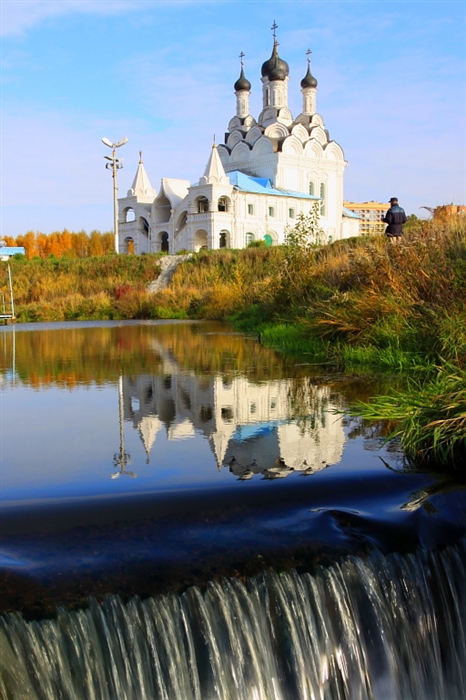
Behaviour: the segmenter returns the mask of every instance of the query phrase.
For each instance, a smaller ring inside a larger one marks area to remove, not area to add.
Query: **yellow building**
[[[436,207],[433,212],[433,218],[439,220],[446,220],[459,215],[464,216],[466,215],[466,206],[460,205],[449,204]],[[433,210],[429,209],[431,212]]]
[[[359,233],[363,235],[365,234],[384,233],[386,228],[386,224],[380,220],[390,208],[390,204],[386,203],[381,203],[373,201],[360,203],[358,202],[351,202],[345,201],[343,206],[361,217]]]

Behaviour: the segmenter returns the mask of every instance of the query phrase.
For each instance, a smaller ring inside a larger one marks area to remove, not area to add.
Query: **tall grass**
[[[146,290],[147,284],[159,275],[158,255],[135,256],[117,255],[112,253],[105,256],[80,259],[53,258],[28,260],[22,257],[12,260],[10,264],[12,275],[16,315],[19,322],[128,318],[150,318],[153,312],[153,298]],[[7,291],[7,270],[5,265],[0,265],[0,290]]]
[[[396,422],[397,426],[389,438],[399,436],[408,459],[417,466],[445,469],[450,467],[461,471],[463,477],[465,476],[466,456],[466,372],[448,365],[439,368],[436,374],[426,383],[411,380],[407,389],[402,391],[395,391],[385,396],[378,396],[367,403],[357,402],[352,412],[370,421],[385,419]]]

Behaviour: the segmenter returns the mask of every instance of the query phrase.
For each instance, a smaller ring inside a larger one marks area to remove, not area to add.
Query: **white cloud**
[[[36,25],[48,19],[75,13],[83,14],[112,15],[128,12],[133,12],[149,5],[154,5],[146,0],[95,0],[1,0],[1,36],[20,36]]]

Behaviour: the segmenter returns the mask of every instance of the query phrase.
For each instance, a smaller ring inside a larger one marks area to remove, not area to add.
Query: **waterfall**
[[[236,579],[211,582],[203,591],[194,587],[179,595],[156,596],[143,601],[136,597],[124,604],[118,596],[109,596],[101,606],[91,600],[88,608],[78,611],[58,610],[57,619],[27,622],[18,614],[7,614],[0,621],[0,698],[18,700],[283,700],[460,700],[466,697],[466,667],[465,542],[441,551],[421,550],[412,555],[371,553],[367,558],[350,557],[312,574],[269,574],[244,582]]]

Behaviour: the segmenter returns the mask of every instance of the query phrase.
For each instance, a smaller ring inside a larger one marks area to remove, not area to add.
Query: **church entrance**
[[[135,252],[135,246],[134,239],[130,237],[125,238],[125,243],[126,253],[129,254],[134,254]]]
[[[169,237],[167,232],[163,232],[161,235],[161,251],[164,252],[168,253],[169,251]]]
[[[222,231],[219,235],[219,248],[227,248],[228,246],[228,232],[226,231]]]

